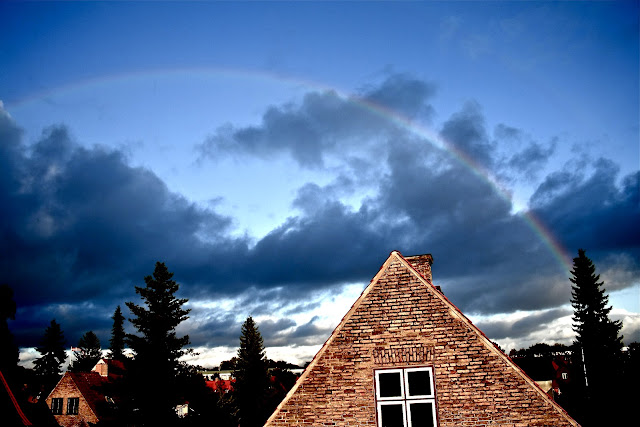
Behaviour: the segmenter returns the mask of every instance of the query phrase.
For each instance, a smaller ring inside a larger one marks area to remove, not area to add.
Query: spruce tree
[[[591,259],[586,256],[584,249],[579,249],[579,256],[573,259],[573,267],[570,280],[572,284],[571,303],[574,309],[573,322],[573,329],[576,333],[576,339],[574,345],[575,360],[580,369],[576,370],[578,383],[582,386],[583,392],[586,399],[597,398],[606,407],[616,400],[616,391],[620,380],[619,375],[621,360],[622,338],[619,334],[622,325],[620,321],[612,321],[609,317],[610,309],[608,298],[599,275],[595,273],[596,268]],[[603,413],[611,421],[611,414],[599,408],[591,414],[588,410],[584,415],[583,425],[589,424],[598,425],[606,420],[598,418]],[[585,408],[591,408],[592,404],[586,402],[581,405]],[[605,394],[601,392],[608,390]]]
[[[263,339],[252,317],[248,317],[242,326],[236,367],[234,373],[236,379],[234,395],[238,412],[241,427],[247,427],[262,426],[269,414],[265,414],[265,404],[270,381],[268,371],[268,363],[264,350]]]
[[[138,422],[149,425],[163,425],[176,416],[173,407],[178,404],[179,392],[176,388],[177,376],[180,372],[180,364],[178,360],[186,351],[182,348],[189,343],[189,336],[177,337],[175,329],[183,321],[187,319],[189,311],[181,308],[188,300],[176,298],[174,294],[178,291],[179,285],[172,279],[173,273],[169,272],[164,263],[157,262],[153,275],[144,277],[146,287],[136,287],[136,293],[140,295],[146,306],[140,306],[130,302],[125,303],[135,317],[128,319],[142,336],[127,334],[127,343],[135,353],[135,359],[131,367],[130,377],[135,408],[139,418]]]
[[[112,318],[113,320],[112,335],[110,341],[110,351],[109,356],[113,359],[119,360],[123,358],[124,354],[125,340],[124,321],[124,317],[122,314],[120,306],[117,307]]]
[[[53,319],[50,324],[46,329],[44,334],[40,342],[40,346],[35,349],[42,355],[40,358],[36,359],[34,363],[36,374],[42,378],[46,386],[50,386],[59,380],[61,372],[61,366],[66,359],[65,347],[66,341],[60,325]]]
[[[100,341],[93,331],[87,331],[80,339],[78,343],[78,350],[74,350],[75,360],[70,368],[74,372],[89,372],[102,357],[102,351]]]

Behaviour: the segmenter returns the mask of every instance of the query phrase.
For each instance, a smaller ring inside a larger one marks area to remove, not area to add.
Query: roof
[[[223,390],[221,391],[233,390],[233,383],[235,383],[235,380],[225,380],[219,379],[221,380],[205,381],[206,386],[214,391]]]
[[[68,373],[76,384],[79,390],[91,408],[95,415],[99,417],[99,404],[105,401],[105,396],[101,390],[105,382],[105,380],[96,372],[81,372],[77,373]]]
[[[373,403],[367,401],[372,383],[343,375],[353,375],[354,364],[366,362],[366,375],[371,375],[371,368],[380,362],[375,361],[378,342],[385,348],[394,345],[386,340],[396,340],[395,347],[408,345],[403,338],[395,334],[401,321],[404,328],[412,328],[418,331],[408,338],[418,344],[425,332],[424,325],[434,325],[436,321],[441,326],[426,326],[434,334],[428,340],[439,341],[430,351],[436,351],[441,364],[439,368],[442,382],[447,381],[450,387],[455,387],[461,377],[470,372],[468,367],[458,372],[454,367],[456,360],[447,361],[447,355],[455,354],[456,348],[471,348],[475,355],[486,354],[491,363],[485,368],[483,362],[478,360],[472,369],[490,369],[494,375],[507,375],[509,383],[526,393],[529,404],[535,395],[539,411],[548,411],[550,417],[574,426],[578,425],[565,411],[548,397],[545,392],[501,351],[452,303],[432,284],[431,273],[432,256],[428,254],[404,258],[399,251],[393,251],[321,348],[303,374],[269,419],[266,425],[289,425],[284,419],[293,420],[291,413],[313,407],[310,414],[316,414],[334,410],[326,406],[333,393],[341,393],[344,397],[340,400],[353,399],[343,405],[353,405],[363,408],[355,399],[360,399],[359,395],[365,396],[366,406],[373,408]],[[314,395],[314,390],[320,390],[322,381],[335,382],[337,376],[362,388],[356,394],[352,384],[345,390],[332,389],[323,395]],[[496,376],[497,380],[484,384],[491,393],[503,393],[503,380]],[[389,324],[392,314],[394,325],[386,331],[376,324],[378,316]],[[449,416],[457,416],[449,392],[443,399],[447,399]],[[404,359],[400,354],[398,363],[415,363],[418,359]],[[503,405],[484,400],[481,405]],[[393,313],[389,311],[392,305],[398,305]],[[465,389],[460,387],[456,393],[463,393]],[[354,348],[359,352],[357,356],[353,354]],[[309,415],[313,424],[315,415]],[[406,298],[402,292],[409,292]],[[415,308],[412,304],[422,305]],[[300,397],[294,397],[299,391]]]
[[[18,425],[31,426],[32,424],[24,413],[10,387],[1,371],[0,372],[0,393],[2,396],[2,401],[1,405],[4,422],[10,422],[14,425]]]

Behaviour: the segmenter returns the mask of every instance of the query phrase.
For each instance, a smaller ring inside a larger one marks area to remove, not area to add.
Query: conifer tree
[[[87,331],[80,339],[78,343],[78,349],[73,352],[76,360],[73,363],[70,369],[74,372],[87,372],[91,370],[102,357],[102,351],[100,341],[93,331]]]
[[[179,285],[172,279],[173,273],[169,272],[164,263],[157,262],[153,275],[144,277],[146,287],[136,287],[136,293],[140,295],[146,306],[140,306],[130,302],[125,303],[135,317],[129,319],[142,336],[128,334],[126,338],[129,346],[135,353],[135,359],[130,372],[133,397],[140,423],[151,425],[164,425],[175,416],[174,408],[178,403],[179,392],[176,388],[177,378],[180,372],[180,364],[178,360],[186,351],[182,348],[189,343],[189,336],[177,337],[175,329],[183,321],[187,319],[189,311],[181,308],[188,300],[176,298],[174,294],[178,291]]]
[[[618,335],[622,326],[620,321],[610,321],[609,314],[612,308],[608,304],[608,295],[605,294],[604,283],[600,281],[600,276],[595,274],[595,265],[585,254],[585,250],[579,249],[579,256],[575,258],[570,280],[573,284],[571,302],[574,309],[573,328],[577,335],[576,342],[584,354],[584,362],[586,366],[586,373],[587,383],[596,387],[601,385],[603,377],[611,374],[605,373],[601,366],[605,364],[618,362],[622,346],[622,337]]]
[[[116,309],[112,318],[113,319],[112,336],[110,340],[110,357],[113,359],[121,359],[124,355],[125,340],[124,321],[124,317],[122,314],[119,304]]]
[[[269,414],[265,414],[265,401],[269,385],[268,363],[264,350],[263,339],[252,317],[248,317],[242,326],[236,367],[234,373],[236,380],[234,392],[241,427],[247,427],[262,426]]]
[[[34,361],[34,365],[37,374],[43,378],[45,385],[49,386],[57,381],[61,373],[61,366],[66,359],[65,347],[66,341],[60,325],[53,319],[50,324],[46,329],[39,346],[37,350],[42,356]]]
[[[586,256],[584,249],[579,249],[579,256],[573,259],[573,268],[571,272],[572,294],[571,303],[574,309],[573,322],[573,329],[576,333],[574,348],[575,361],[579,368],[575,370],[584,396],[587,400],[595,398],[606,407],[611,407],[618,398],[617,393],[620,377],[622,338],[619,334],[622,325],[620,321],[613,321],[608,317],[612,308],[609,304],[608,298],[599,275],[595,273],[596,268],[591,259]],[[585,425],[600,425],[607,420],[612,421],[612,414],[599,408],[591,412],[592,404],[587,401],[580,404],[585,410],[581,422]],[[608,389],[606,393],[601,392]]]

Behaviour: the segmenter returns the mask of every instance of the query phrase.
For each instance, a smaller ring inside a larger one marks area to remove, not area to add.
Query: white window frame
[[[407,410],[406,413],[406,419],[408,427],[413,427],[411,417],[411,406],[416,403],[431,403],[433,425],[437,427],[437,419],[435,399],[431,398],[432,399],[410,399],[406,401]]]
[[[404,376],[403,373],[404,369],[384,369],[375,371],[376,393],[376,399],[379,401],[384,401],[393,400],[404,399],[405,389],[405,381],[403,380]],[[392,373],[400,373],[401,396],[384,397],[380,396],[379,378],[380,374],[389,374]]]
[[[382,427],[382,407],[386,405],[401,405],[403,416],[403,423],[405,427],[412,427],[411,414],[411,405],[417,403],[431,403],[433,425],[437,427],[438,423],[436,409],[435,390],[434,371],[433,367],[426,367],[408,367],[404,368],[376,369],[374,373],[376,405],[377,426]],[[409,391],[408,374],[409,372],[425,371],[429,372],[430,389],[430,394],[424,395],[408,395]],[[396,373],[400,375],[399,379],[401,392],[400,396],[384,397],[380,396],[381,390],[379,381],[380,375],[386,373]]]

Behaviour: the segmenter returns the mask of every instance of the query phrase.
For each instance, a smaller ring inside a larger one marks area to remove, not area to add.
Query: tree
[[[611,310],[605,290],[599,276],[595,272],[596,268],[591,259],[586,256],[584,249],[579,249],[577,257],[573,259],[571,298],[571,303],[574,309],[573,322],[573,329],[576,333],[576,339],[574,345],[577,365],[582,367],[580,371],[582,378],[581,384],[584,388],[584,394],[587,399],[594,398],[596,392],[600,402],[606,405],[611,404],[616,397],[614,393],[600,393],[604,390],[615,390],[620,379],[619,374],[621,363],[622,337],[618,335],[622,326],[621,321],[613,321],[608,317]],[[598,413],[609,415],[607,411],[597,411],[585,415],[585,422],[592,421],[597,424],[603,421],[598,419]],[[592,407],[588,403],[584,407]],[[606,402],[601,399],[610,400]]]
[[[242,326],[240,339],[240,343],[234,375],[236,379],[234,394],[240,420],[240,426],[245,427],[262,426],[269,414],[265,414],[265,401],[270,381],[268,370],[268,363],[264,350],[263,339],[252,317],[248,317]]]
[[[173,273],[169,272],[164,263],[157,262],[153,275],[144,278],[147,287],[135,287],[136,292],[144,301],[147,307],[137,305],[132,302],[125,303],[135,317],[128,319],[142,336],[127,334],[127,344],[135,351],[135,360],[131,367],[131,388],[133,402],[143,424],[160,425],[175,417],[174,406],[179,403],[180,392],[176,389],[177,379],[181,367],[178,359],[187,352],[182,348],[189,343],[189,336],[177,337],[175,329],[182,321],[186,320],[190,311],[181,308],[188,300],[176,298],[174,294],[178,291],[179,285],[172,279]]]
[[[113,359],[122,359],[124,355],[125,340],[124,321],[124,317],[122,314],[120,306],[117,307],[112,318],[113,319],[112,336],[110,340],[110,357]]]
[[[87,331],[80,339],[78,343],[78,349],[73,352],[76,359],[73,363],[70,369],[74,372],[87,372],[91,370],[102,357],[102,353],[100,341],[93,331]]]
[[[66,359],[65,347],[66,341],[60,325],[53,319],[50,324],[46,329],[39,346],[37,350],[42,356],[35,360],[34,364],[37,374],[43,378],[45,385],[49,386],[55,383],[59,379],[61,372],[61,366]]]
[[[15,320],[16,304],[13,299],[13,290],[8,285],[4,284],[0,286],[0,344],[3,350],[0,353],[0,369],[5,375],[15,370],[19,359],[19,351],[17,346],[15,345],[14,338],[9,329],[8,324],[8,319]]]

